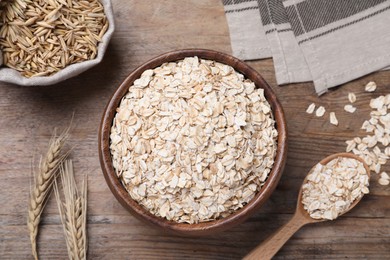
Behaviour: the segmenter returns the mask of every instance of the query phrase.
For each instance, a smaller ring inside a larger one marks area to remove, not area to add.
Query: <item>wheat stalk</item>
[[[41,159],[37,173],[35,175],[34,182],[34,186],[31,191],[28,214],[27,224],[31,240],[33,258],[38,259],[37,246],[37,242],[36,242],[38,231],[38,227],[43,209],[46,203],[48,197],[51,191],[51,188],[57,175],[59,165],[63,162],[67,155],[67,153],[62,153],[62,149],[65,142],[68,137],[69,128],[57,137],[55,132],[50,140],[48,150],[45,156]]]
[[[72,160],[65,160],[60,170],[63,192],[63,200],[61,198],[57,181],[55,182],[54,189],[64,231],[68,251],[69,259],[76,260],[86,259],[87,243],[86,225],[87,207],[87,185],[86,176],[83,182],[81,192],[78,191],[74,176],[73,165]]]

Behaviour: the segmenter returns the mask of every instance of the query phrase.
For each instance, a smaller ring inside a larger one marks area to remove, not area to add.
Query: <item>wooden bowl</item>
[[[99,137],[99,153],[102,170],[107,183],[112,192],[118,201],[137,218],[171,232],[182,235],[193,236],[214,234],[217,231],[222,231],[232,227],[242,222],[258,210],[265,202],[274,190],[278,183],[282,174],[286,160],[287,150],[287,134],[285,118],[282,107],[272,89],[265,81],[261,75],[242,61],[229,55],[215,51],[200,49],[189,49],[170,52],[157,57],[147,62],[136,69],[128,76],[115,92],[108,104],[104,112],[100,128]],[[129,88],[137,78],[139,78],[143,71],[155,68],[166,62],[172,62],[195,56],[201,58],[215,61],[229,65],[249,79],[253,81],[256,86],[264,89],[265,96],[271,106],[276,123],[276,127],[278,131],[277,150],[274,165],[264,185],[252,200],[242,208],[227,217],[217,220],[195,224],[189,224],[173,222],[160,217],[155,216],[132,199],[118,178],[113,167],[112,160],[109,147],[110,143],[110,134],[112,123],[116,113],[116,109],[119,105],[123,96],[127,93]]]

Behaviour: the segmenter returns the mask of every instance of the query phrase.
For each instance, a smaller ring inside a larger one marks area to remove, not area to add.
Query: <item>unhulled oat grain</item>
[[[83,0],[79,1],[71,0],[5,0],[0,3],[0,48],[3,54],[3,64],[18,71],[25,77],[42,76],[49,76],[72,64],[94,59],[97,55],[97,47],[108,27],[108,21],[105,15],[103,6],[98,0]]]

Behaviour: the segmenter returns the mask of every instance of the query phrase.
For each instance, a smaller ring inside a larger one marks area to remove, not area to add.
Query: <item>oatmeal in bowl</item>
[[[281,108],[269,86],[261,78],[258,74],[242,62],[228,55],[211,51],[199,52],[189,50],[154,59],[145,65],[123,84],[111,100],[104,116],[100,136],[102,167],[107,181],[117,198],[129,209],[127,202],[131,202],[130,210],[140,217],[139,212],[154,223],[178,231],[190,229],[197,233],[210,229],[224,229],[231,222],[240,222],[263,203],[275,187],[282,171],[286,150],[286,136],[284,119]],[[236,67],[238,63],[248,69],[241,72]],[[255,74],[254,80],[245,75],[248,71]],[[234,62],[230,66],[226,61]]]

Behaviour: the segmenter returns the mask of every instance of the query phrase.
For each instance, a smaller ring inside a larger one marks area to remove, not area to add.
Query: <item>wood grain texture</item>
[[[372,74],[344,85],[318,98],[311,83],[276,86],[272,59],[247,62],[262,75],[276,93],[284,108],[288,126],[289,148],[285,170],[278,186],[270,198],[260,210],[245,222],[229,231],[203,238],[185,238],[166,234],[137,220],[120,205],[110,191],[100,170],[97,140],[99,124],[104,108],[114,91],[130,72],[145,61],[167,51],[188,48],[204,48],[231,53],[228,30],[221,0],[184,0],[180,1],[166,0],[152,1],[112,0],[115,13],[116,29],[103,62],[94,68],[77,77],[56,85],[47,87],[21,87],[0,83],[0,200],[0,259],[31,259],[30,247],[26,222],[27,203],[31,178],[31,162],[39,160],[39,154],[44,152],[54,127],[66,129],[75,111],[74,126],[69,146],[75,145],[73,155],[76,178],[81,179],[83,173],[89,173],[88,233],[89,237],[89,259],[240,259],[290,219],[294,211],[299,188],[308,170],[317,162],[331,153],[342,152],[345,148],[345,140],[364,134],[360,129],[361,125],[369,116],[369,99],[390,92],[390,70]],[[303,227],[287,242],[274,259],[390,259],[390,187],[380,187],[374,174],[371,184],[371,192],[350,212],[336,221],[319,223]],[[67,259],[66,247],[57,207],[52,198],[45,209],[38,243],[41,259]],[[305,113],[307,106],[313,102],[323,105],[330,111],[335,111],[341,124],[337,127],[328,123],[328,117],[318,118]],[[349,91],[357,94],[357,111],[352,115],[343,111],[343,106],[348,102],[347,95]],[[364,85],[372,79],[379,85],[375,93],[364,93]],[[390,167],[387,163],[383,169],[389,173]]]

